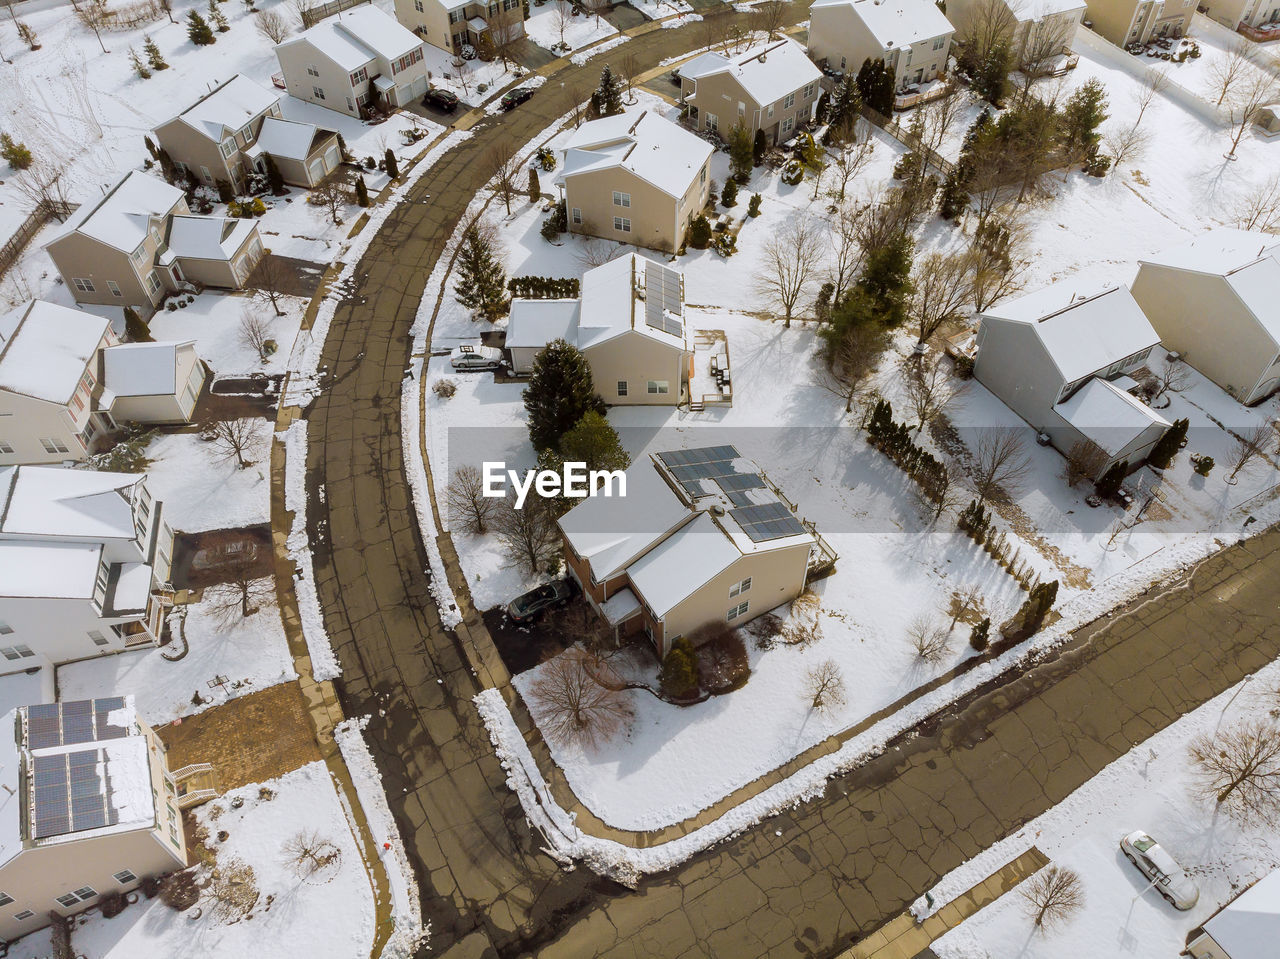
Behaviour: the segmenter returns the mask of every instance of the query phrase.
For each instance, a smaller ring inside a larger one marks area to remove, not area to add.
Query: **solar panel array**
[[[681,274],[654,262],[645,263],[645,321],[648,326],[677,336],[682,334],[682,322],[683,302],[681,292]]]
[[[747,534],[753,542],[762,542],[804,533],[804,527],[781,501],[762,504],[741,507],[731,510],[729,514]]]
[[[109,697],[101,699],[73,701],[51,704],[38,704],[27,708],[27,734],[29,747],[34,750],[50,747],[121,738],[128,734],[128,729],[110,722],[109,716],[112,711],[124,708],[124,697]]]
[[[105,752],[100,749],[89,749],[48,756],[35,756],[33,763],[32,837],[37,839],[116,824],[120,819],[110,800],[110,784],[101,774],[106,762]]]
[[[658,457],[684,489],[693,497],[706,495],[700,481],[707,479],[715,480],[726,493],[754,488],[765,488],[764,480],[756,474],[738,473],[732,462],[741,456],[733,446],[718,446],[659,453]]]

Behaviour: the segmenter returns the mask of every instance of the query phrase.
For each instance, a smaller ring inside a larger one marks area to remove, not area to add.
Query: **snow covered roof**
[[[809,58],[801,45],[787,37],[777,41],[753,46],[743,53],[731,58],[712,53],[702,55],[680,70],[680,75],[694,80],[726,73],[732,76],[759,105],[769,104],[810,83],[821,80],[823,74]]]
[[[64,537],[77,540],[118,538],[131,539],[135,537],[133,498],[136,489],[145,479],[144,475],[41,466],[19,466],[7,468],[12,471],[7,492],[0,479],[0,536],[9,539],[25,536]]]
[[[366,4],[325,19],[292,39],[277,46],[301,42],[307,42],[346,71],[354,71],[379,56],[389,61],[394,61],[422,45],[423,41],[392,17],[372,4]]]
[[[1142,259],[1140,263],[1205,274],[1221,276],[1267,333],[1280,345],[1280,300],[1275,293],[1280,287],[1280,238],[1270,234],[1227,227],[1221,227],[1202,234],[1181,245]]]
[[[608,598],[601,606],[602,611],[608,623],[615,626],[621,623],[640,610],[640,602],[633,591],[629,588],[624,588]]]
[[[1111,456],[1117,455],[1151,426],[1156,425],[1166,428],[1171,424],[1155,411],[1110,382],[1095,377],[1074,393],[1069,399],[1054,408],[1069,423]]]
[[[1020,23],[1029,21],[1036,22],[1046,17],[1070,11],[1084,11],[1087,5],[1082,0],[1034,0],[1028,3],[1012,2],[1008,4],[1016,20]]]
[[[1127,288],[1116,287],[1088,295],[1079,295],[1069,279],[989,309],[983,316],[1028,324],[1041,340],[1047,353],[1061,373],[1065,382],[1072,382],[1106,368],[1113,363],[1159,343],[1159,337]]]
[[[952,33],[955,28],[931,0],[813,0],[811,10],[827,7],[849,6],[880,45],[887,50],[904,48],[920,41]]]
[[[103,350],[103,384],[114,397],[133,396],[173,396],[178,390],[177,376],[178,354],[180,349],[192,346],[194,341],[178,342],[155,342],[120,344]]]
[[[174,257],[210,260],[230,260],[256,229],[256,224],[249,219],[188,215],[176,215],[170,220],[167,240],[170,252]]]
[[[582,279],[581,309],[579,314],[578,347],[585,350],[629,331],[635,331],[653,339],[682,349],[686,348],[686,328],[684,322],[684,273],[635,253],[629,253],[586,272]]]
[[[672,197],[682,198],[714,150],[711,144],[654,112],[645,110],[638,113],[633,111],[584,123],[571,136],[564,146],[565,164],[561,179],[585,172],[619,167],[625,169]]]
[[[570,343],[576,343],[579,311],[579,299],[552,299],[548,300],[512,299],[505,342],[506,348],[540,348],[557,339],[563,339]]]
[[[0,317],[0,389],[64,405],[69,402],[96,356],[98,347],[110,326],[109,321],[98,316],[40,300],[34,300]]]
[[[717,526],[708,513],[701,513],[631,565],[628,571],[632,584],[655,615],[662,617],[728,567],[742,555],[739,551]]]
[[[280,95],[244,76],[237,74],[202,97],[175,118],[183,122],[215,142],[220,142],[229,133],[233,133],[258,116],[270,110],[281,99]]]
[[[147,609],[153,573],[152,567],[148,564],[136,562],[120,564],[112,568],[112,576],[106,604],[113,615],[142,612]]]
[[[145,238],[152,217],[163,217],[184,199],[183,191],[141,171],[130,171],[100,200],[82,205],[68,219],[62,229],[45,248],[75,231],[127,253],[132,253]]]
[[[37,542],[17,540],[0,540],[0,595],[11,597],[63,599],[92,599],[102,549],[101,545],[90,544]]]
[[[15,671],[0,676],[0,717],[17,707],[56,701],[55,669],[45,657],[38,654],[33,657],[25,657],[17,663],[6,663],[6,667]],[[0,759],[0,776],[3,776],[3,761]],[[5,730],[6,726],[0,725],[0,730]]]
[[[1275,954],[1275,944],[1280,938],[1280,869],[1276,869],[1260,880],[1226,905],[1203,925],[1204,929],[1231,959],[1272,959]]]
[[[320,128],[313,124],[269,117],[264,120],[255,145],[262,151],[275,157],[303,161],[310,155],[313,145],[318,140],[333,135],[332,131]]]

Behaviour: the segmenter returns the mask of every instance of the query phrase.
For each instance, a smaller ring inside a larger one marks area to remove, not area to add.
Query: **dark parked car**
[[[508,111],[530,99],[534,93],[534,88],[526,87],[521,87],[510,91],[501,98],[500,105],[504,111]]]
[[[506,608],[507,615],[514,623],[523,624],[533,622],[549,609],[562,606],[569,601],[575,590],[574,584],[569,580],[560,578],[523,594],[510,602]]]
[[[444,89],[432,88],[427,91],[423,98],[424,105],[431,106],[446,112],[453,112],[459,104],[459,99],[456,94]]]

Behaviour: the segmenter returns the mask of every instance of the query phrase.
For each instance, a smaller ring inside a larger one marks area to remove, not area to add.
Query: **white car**
[[[498,370],[503,364],[503,355],[501,350],[493,347],[466,345],[464,344],[454,349],[450,356],[450,366],[457,371],[479,371]]]
[[[1176,908],[1183,911],[1191,909],[1198,901],[1198,888],[1182,867],[1149,835],[1139,830],[1126,835],[1120,842],[1121,851],[1146,877],[1160,895]]]

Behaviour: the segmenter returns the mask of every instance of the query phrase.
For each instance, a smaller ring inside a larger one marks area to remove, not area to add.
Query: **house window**
[[[628,395],[628,381],[617,381],[617,395],[620,397],[624,397]]]
[[[348,112],[355,112],[355,106],[351,97],[347,96],[346,99],[347,108]]]
[[[91,630],[87,632],[89,637],[95,645],[100,646],[108,645],[108,640],[99,630]]]
[[[726,618],[727,623],[732,621],[746,614],[749,609],[749,602],[744,602],[734,607],[732,607],[727,611]]]
[[[135,264],[140,264],[144,261],[145,255],[145,240],[144,243],[139,245],[137,249],[132,254],[132,258]]]
[[[6,906],[16,901],[6,893],[0,892],[0,906]]]
[[[220,146],[221,153],[224,158],[230,158],[235,151],[236,145],[233,138],[229,138],[222,142]]]
[[[146,283],[149,294],[153,296],[161,289],[161,283],[158,276],[153,269],[148,275],[146,279]]]
[[[85,886],[74,891],[74,894],[82,901],[86,901],[97,896],[97,892],[90,886]]]
[[[738,115],[739,119],[744,118],[746,110],[745,103],[739,100],[738,105]]]
[[[464,11],[460,9],[458,10],[449,11],[449,20],[450,24],[455,24],[461,22],[463,18]]]
[[[14,920],[23,921],[32,917],[36,914],[30,910],[22,910],[14,915]]]
[[[699,182],[700,186],[706,184],[707,169],[704,165],[700,172],[700,177]]]
[[[631,194],[618,191],[613,191],[613,205],[623,207],[631,207]]]
[[[73,278],[72,283],[78,291],[85,293],[92,293],[96,292],[95,286],[91,280],[86,278]]]
[[[718,118],[715,114],[707,113],[705,116],[705,128],[713,132],[718,130]]]
[[[79,901],[77,897],[73,894],[65,894],[56,898],[56,902],[66,908],[74,907]]]
[[[103,561],[99,565],[96,575],[95,592],[104,595],[109,581],[109,570],[107,562]]]
[[[669,394],[669,381],[647,381],[647,393],[651,395],[665,395]]]
[[[807,85],[804,89],[804,97],[807,99],[812,98],[816,90],[816,81]]]
[[[13,633],[16,631],[10,625],[3,621],[0,621],[0,635],[8,635]]]
[[[793,118],[789,117],[784,119],[782,123],[781,130],[783,134],[790,132],[794,126],[794,122]]]
[[[751,588],[751,577],[748,577],[730,587],[729,596],[731,598],[747,591]]]
[[[0,440],[0,454],[11,454],[15,452],[14,447],[6,441]]]
[[[69,453],[69,448],[60,439],[53,437],[51,438],[42,438],[40,441],[45,451],[50,454],[63,453]]]
[[[326,99],[323,89],[317,86],[313,86],[313,95],[315,99],[322,100]]]
[[[631,232],[631,220],[628,218],[615,216],[613,219],[613,223],[615,231],[627,233]]]
[[[112,875],[117,882],[122,884],[126,884],[137,881],[137,877],[130,869],[124,869]]]
[[[351,74],[350,79],[352,87],[367,81],[367,69],[363,67]]]
[[[774,107],[772,104],[768,106],[766,113],[766,117],[770,119],[774,116]]]
[[[313,65],[307,64],[306,71],[309,76],[318,77],[320,76],[320,74],[317,67]]]
[[[108,280],[107,285],[110,292],[117,297],[121,297],[122,294],[118,284],[113,281]]]
[[[840,62],[840,70],[843,71],[847,68],[847,58],[842,56]]]
[[[417,12],[424,12],[422,0],[414,0],[414,6]]]
[[[795,93],[790,93],[785,98],[783,104],[783,109],[789,109],[795,104]]]
[[[576,225],[581,225],[583,221],[582,218],[582,213],[580,208],[572,208],[572,222]]]
[[[10,661],[15,661],[24,658],[31,658],[36,654],[27,646],[23,644],[17,644],[12,647],[0,647],[0,654],[6,659]]]
[[[939,37],[934,40],[932,49],[936,51],[942,49],[945,43],[945,38]]]

